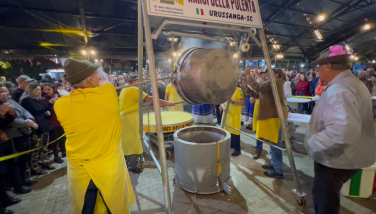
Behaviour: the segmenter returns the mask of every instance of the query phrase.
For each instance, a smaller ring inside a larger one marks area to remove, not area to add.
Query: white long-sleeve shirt
[[[349,69],[338,74],[325,88],[312,114],[307,131],[306,140],[306,148],[309,156],[315,161],[328,167],[339,169],[357,169],[367,167],[375,164],[376,154],[376,140],[374,126],[371,99],[370,94],[366,86],[353,75]]]
[[[284,92],[285,98],[289,98],[293,96],[292,95],[291,82],[289,81],[285,81],[284,84],[283,89],[284,87]]]

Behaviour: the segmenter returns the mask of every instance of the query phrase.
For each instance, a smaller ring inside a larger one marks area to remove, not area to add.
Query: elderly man
[[[30,82],[35,81],[35,80],[26,75],[21,75],[16,79],[17,85],[18,83],[18,88],[14,90],[13,89],[12,95],[12,99],[17,102],[19,102],[20,99],[26,88]]]
[[[118,97],[114,86],[108,83],[100,85],[100,78],[98,78],[100,64],[93,64],[85,60],[80,60],[72,58],[68,58],[63,65],[66,74],[65,78],[67,82],[71,83],[74,89],[69,95],[61,97],[55,104],[54,108],[58,119],[64,129],[67,138],[66,145],[68,164],[67,169],[72,209],[74,214],[85,213],[103,213],[130,213],[129,207],[135,202],[135,200],[127,168],[124,159],[120,138],[122,126],[120,117]]]
[[[371,81],[367,79],[367,71],[359,71],[358,75],[358,79],[365,84],[370,94],[372,93],[372,89],[373,85]]]
[[[343,185],[347,181],[358,172],[360,168],[371,166],[375,163],[376,148],[375,146],[376,140],[373,121],[371,98],[367,88],[354,76],[350,70],[350,56],[346,53],[345,48],[341,45],[331,46],[328,52],[321,54],[318,60],[314,61],[311,65],[319,65],[318,70],[320,74],[320,78],[327,84],[318,103],[315,108],[312,114],[307,135],[306,144],[307,153],[314,161],[314,171],[315,173],[312,192],[315,210],[317,214],[338,214],[340,210],[340,191]]]
[[[143,169],[137,167],[138,159],[139,155],[143,153],[141,140],[139,132],[139,87],[132,86],[122,89],[119,97],[119,101],[120,113],[123,125],[121,137],[124,155],[126,156],[127,160],[128,170],[134,173],[141,173]],[[138,76],[136,74],[129,76],[128,80],[130,84],[134,84],[138,83]],[[149,96],[143,91],[143,102],[153,103],[153,98]],[[174,103],[168,101],[160,100],[160,106],[174,106]]]

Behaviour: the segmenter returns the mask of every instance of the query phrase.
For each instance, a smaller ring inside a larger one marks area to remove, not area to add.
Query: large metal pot
[[[224,130],[219,128],[208,126],[195,126],[181,129],[174,133],[174,137],[175,141],[174,145],[175,153],[175,181],[178,186],[189,192],[200,194],[213,194],[225,190],[228,194],[231,190],[229,184],[231,183],[230,170],[230,134]],[[220,169],[222,173],[218,173]]]
[[[182,53],[178,60],[176,68],[176,88],[178,93],[183,100],[191,104],[220,104],[225,102],[230,99],[236,89],[238,74],[236,63],[229,51],[222,49],[204,49],[195,47],[188,49]]]

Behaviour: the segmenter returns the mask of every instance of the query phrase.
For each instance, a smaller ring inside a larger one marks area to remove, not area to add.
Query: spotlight
[[[94,50],[92,50],[90,51],[91,55],[95,55],[96,54]]]
[[[372,60],[372,63],[376,63],[376,61],[374,60]]]
[[[86,55],[87,54],[86,50],[83,50],[81,51],[83,55]]]
[[[235,58],[239,57],[238,56],[236,53],[232,56]]]
[[[325,18],[325,16],[324,15],[320,15],[319,17],[319,21],[323,21]]]
[[[177,55],[176,51],[175,53],[174,51],[173,56],[176,57]]]
[[[305,65],[303,62],[301,65],[302,68],[306,66]]]
[[[364,27],[365,30],[369,30],[370,29],[370,25],[368,24],[367,23]]]
[[[277,54],[276,57],[277,58],[281,59],[285,57],[284,56],[283,54]]]

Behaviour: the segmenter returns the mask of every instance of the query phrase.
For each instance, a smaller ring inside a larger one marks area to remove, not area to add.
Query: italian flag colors
[[[199,15],[204,15],[204,13],[203,9],[196,8],[196,14]]]
[[[366,169],[360,169],[357,174],[352,177],[349,181],[344,184],[341,190],[342,195],[347,196],[354,197],[367,198],[371,196],[376,189],[376,165],[372,166],[374,167],[364,168]]]

